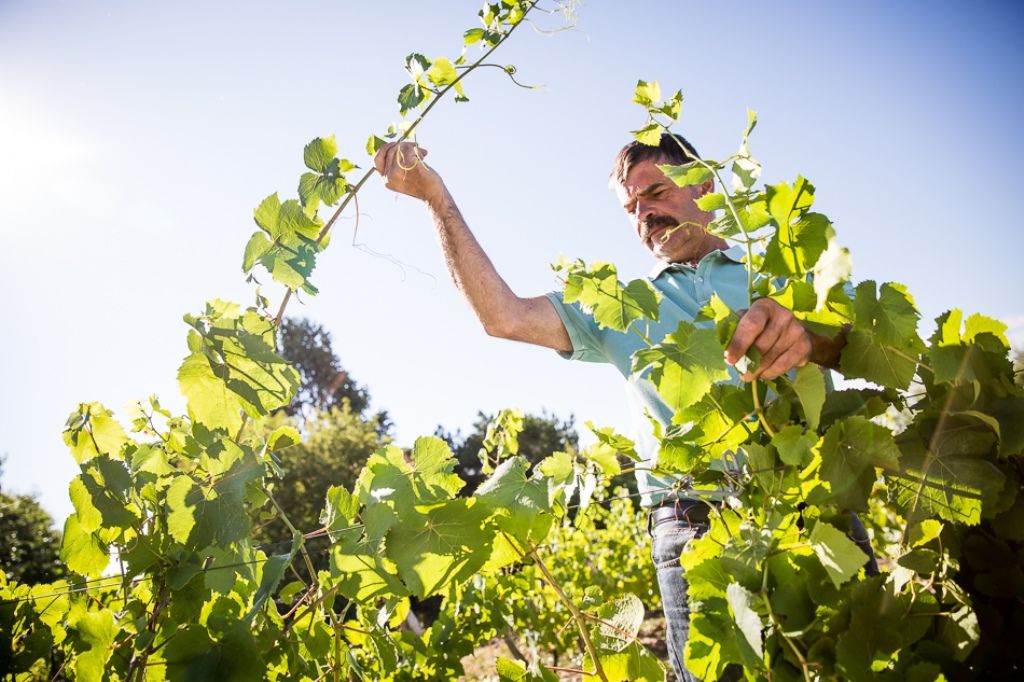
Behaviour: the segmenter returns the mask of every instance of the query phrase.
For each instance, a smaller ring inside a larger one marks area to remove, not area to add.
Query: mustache
[[[641,231],[641,235],[642,239],[647,240],[652,232],[658,228],[665,227],[670,229],[678,226],[678,222],[670,217],[663,215],[652,215],[645,220]]]

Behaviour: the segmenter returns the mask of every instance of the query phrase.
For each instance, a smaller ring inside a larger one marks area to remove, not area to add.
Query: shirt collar
[[[723,250],[717,249],[704,256],[701,261],[712,258],[726,258],[736,263],[742,264],[746,254],[745,249],[740,245],[735,245]],[[684,269],[682,268],[694,269],[694,266],[684,263],[674,263],[658,261],[649,273],[648,278],[654,280],[665,272],[671,269]]]

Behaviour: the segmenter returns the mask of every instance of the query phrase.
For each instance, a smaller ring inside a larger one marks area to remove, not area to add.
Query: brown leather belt
[[[649,528],[653,529],[657,525],[670,521],[684,520],[692,524],[707,524],[712,507],[703,501],[678,499],[664,502],[653,508],[650,513],[649,522]]]

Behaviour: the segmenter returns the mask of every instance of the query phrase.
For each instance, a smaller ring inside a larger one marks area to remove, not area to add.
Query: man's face
[[[724,241],[707,233],[704,229],[714,216],[710,213],[701,211],[693,201],[713,189],[713,180],[697,186],[679,187],[657,167],[658,160],[647,160],[635,164],[630,170],[623,184],[616,185],[616,194],[639,238],[644,245],[657,259],[668,262],[697,262],[706,254],[725,245]]]

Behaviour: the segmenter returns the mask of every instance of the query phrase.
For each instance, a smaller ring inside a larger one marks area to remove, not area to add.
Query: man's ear
[[[708,179],[700,185],[699,196],[703,196],[710,193],[714,191],[714,179]]]

